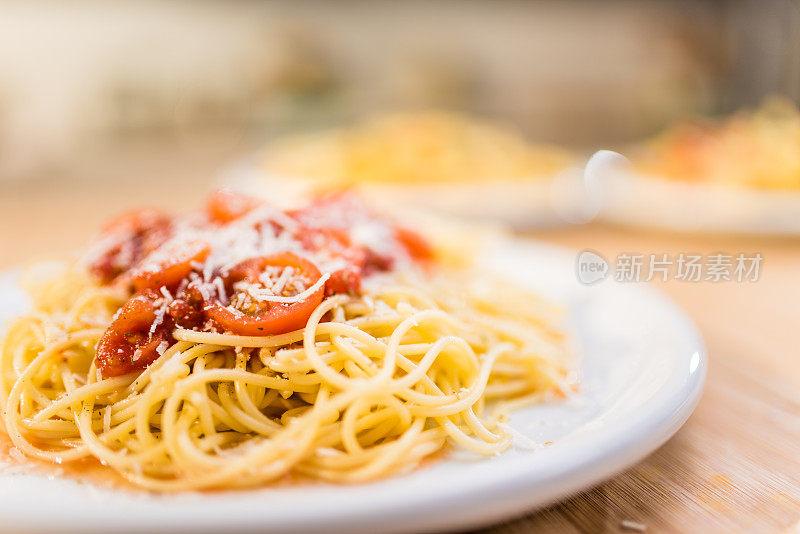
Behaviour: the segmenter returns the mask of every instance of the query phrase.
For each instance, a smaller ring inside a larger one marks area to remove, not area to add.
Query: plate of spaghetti
[[[602,208],[601,217],[614,222],[692,232],[800,235],[800,222],[797,217],[800,207],[800,110],[788,99],[771,97],[755,110],[744,110],[717,120],[696,118],[679,122],[653,139],[629,149],[630,165],[604,164],[615,160],[601,154],[588,168],[594,168]]]
[[[354,194],[340,193],[281,207],[234,191],[219,191],[196,213],[178,216],[147,209],[129,212],[110,222],[75,260],[46,262],[0,278],[4,338],[0,355],[0,515],[13,531],[123,532],[140,530],[214,532],[221,530],[389,532],[476,527],[536,508],[604,480],[654,450],[682,425],[698,401],[705,374],[705,355],[694,327],[676,306],[655,291],[611,284],[586,286],[577,281],[570,253],[432,219],[410,217],[369,206]]]
[[[274,194],[277,188],[284,195],[306,195],[344,188],[356,189],[364,196],[378,202],[386,200],[416,208],[421,207],[449,215],[501,223],[525,228],[563,224],[561,212],[575,210],[578,199],[563,194],[561,184],[579,181],[583,161],[581,156],[561,146],[532,142],[508,123],[451,112],[430,110],[414,112],[400,112],[378,115],[347,126],[277,138],[247,161],[231,169],[224,178],[228,185]]]

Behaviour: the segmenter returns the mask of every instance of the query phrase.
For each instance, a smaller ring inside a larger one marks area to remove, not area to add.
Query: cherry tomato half
[[[153,291],[145,291],[136,294],[123,305],[98,343],[96,357],[96,365],[103,377],[113,377],[144,369],[159,357],[157,349],[164,341],[171,342],[170,325],[163,321],[169,317],[162,318],[162,323],[151,333],[151,326],[156,319],[157,309],[156,303],[162,297]]]
[[[163,260],[145,258],[140,266],[136,268],[132,274],[132,280],[135,290],[140,291],[148,289],[156,289],[161,286],[171,287],[177,284],[191,273],[193,269],[192,263],[204,261],[210,252],[210,248],[208,244],[201,242],[191,242],[176,250],[170,250],[164,251]],[[157,255],[162,256],[160,249]]]
[[[331,274],[330,278],[326,284],[326,296],[338,293],[356,293],[360,288],[362,275],[367,259],[367,252],[362,246],[353,245],[346,231],[336,228],[304,228],[299,231],[298,237],[305,249],[317,254],[328,255],[333,259],[344,261],[344,266]]]
[[[128,271],[147,255],[157,248],[167,240],[171,234],[172,220],[169,216],[153,209],[143,209],[125,213],[108,223],[103,229],[103,233],[112,239],[112,244],[89,265],[89,270],[104,283],[109,283],[120,275]]]
[[[239,293],[235,292],[227,305],[218,301],[210,303],[206,308],[207,315],[220,327],[235,334],[259,336],[285,333],[303,328],[314,310],[322,301],[324,294],[324,285],[301,301],[289,303],[259,301],[248,296],[244,297],[242,304],[237,304],[237,297]],[[272,255],[249,259],[232,268],[229,272],[225,282],[231,288],[239,281],[263,285],[259,278],[265,273],[271,272],[278,278],[288,267],[293,269],[289,285],[294,281],[301,281],[306,288],[317,282],[322,276],[314,264],[290,252],[284,252]],[[284,290],[281,296],[288,296]]]
[[[239,193],[230,190],[224,189],[215,192],[209,197],[206,207],[207,215],[211,221],[221,224],[226,224],[239,218],[258,207],[261,203],[258,199]]]
[[[398,226],[395,230],[395,237],[406,249],[412,258],[419,261],[427,261],[433,259],[434,255],[433,249],[428,241],[424,239],[421,235],[411,230]]]

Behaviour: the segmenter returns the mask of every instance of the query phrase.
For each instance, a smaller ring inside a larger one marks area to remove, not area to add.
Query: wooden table
[[[696,412],[674,438],[639,465],[594,489],[545,510],[486,530],[497,534],[538,530],[566,532],[627,532],[623,520],[646,526],[648,532],[800,531],[800,333],[797,304],[800,300],[800,240],[784,239],[682,236],[593,225],[540,232],[535,236],[548,242],[577,249],[591,248],[612,259],[621,252],[654,253],[761,253],[764,258],[760,280],[756,283],[666,282],[658,285],[684,307],[702,331],[711,358],[707,387]],[[69,172],[54,173],[23,182],[0,185],[0,269],[18,265],[43,254],[64,255],[84,244],[101,222],[122,209],[147,204],[190,210],[201,201],[224,165],[251,147],[240,139],[228,137],[138,145],[112,151]]]

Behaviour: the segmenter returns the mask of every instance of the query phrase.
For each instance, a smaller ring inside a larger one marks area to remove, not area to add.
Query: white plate
[[[362,184],[358,186],[358,191],[372,202],[382,204],[388,202],[402,208],[420,209],[468,220],[499,223],[521,229],[540,228],[558,226],[570,222],[569,215],[579,209],[580,198],[573,195],[562,186],[563,182],[580,183],[583,170],[582,166],[573,166],[552,177],[534,177],[527,179],[498,179],[490,181],[468,181],[452,183],[426,183],[410,184],[378,183]],[[320,180],[301,177],[288,177],[271,174],[259,169],[256,161],[244,161],[223,173],[220,185],[229,187],[267,198],[305,198],[319,187]]]
[[[595,183],[587,183],[599,196],[592,197],[594,202],[600,206],[599,219],[622,224],[687,232],[753,234],[800,235],[800,193],[792,191],[778,191],[739,187],[710,183],[688,183],[666,178],[633,172],[623,156],[609,151],[599,151],[587,163],[586,179]]]
[[[610,281],[584,287],[575,279],[575,255],[556,249],[517,241],[497,244],[487,251],[487,262],[496,269],[570,306],[569,325],[581,353],[581,394],[568,402],[525,409],[515,413],[510,422],[517,431],[540,443],[554,442],[538,450],[513,448],[500,456],[479,460],[457,456],[405,476],[363,485],[337,486],[323,484],[214,494],[154,495],[106,489],[68,479],[0,472],[0,528],[13,531],[110,532],[146,531],[217,532],[403,532],[473,528],[508,518],[557,501],[573,492],[593,486],[641,460],[674,434],[691,414],[701,394],[707,365],[702,343],[693,325],[677,306],[653,289]],[[19,312],[25,306],[12,276],[0,280],[0,319]]]

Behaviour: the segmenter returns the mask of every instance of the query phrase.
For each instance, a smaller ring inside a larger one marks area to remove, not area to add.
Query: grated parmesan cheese
[[[273,294],[278,295],[282,292],[287,282],[294,272],[294,267],[288,266],[283,269],[283,271],[273,287],[270,288]]]
[[[224,285],[223,280],[219,276],[215,276],[213,280],[213,284],[218,293],[219,298],[224,301],[227,301],[227,294]]]
[[[252,297],[261,302],[294,303],[304,300],[319,290],[331,276],[330,273],[324,273],[320,279],[307,289],[302,292],[292,296],[282,296],[273,294],[271,291],[258,288],[254,289],[248,288],[247,291]]]

